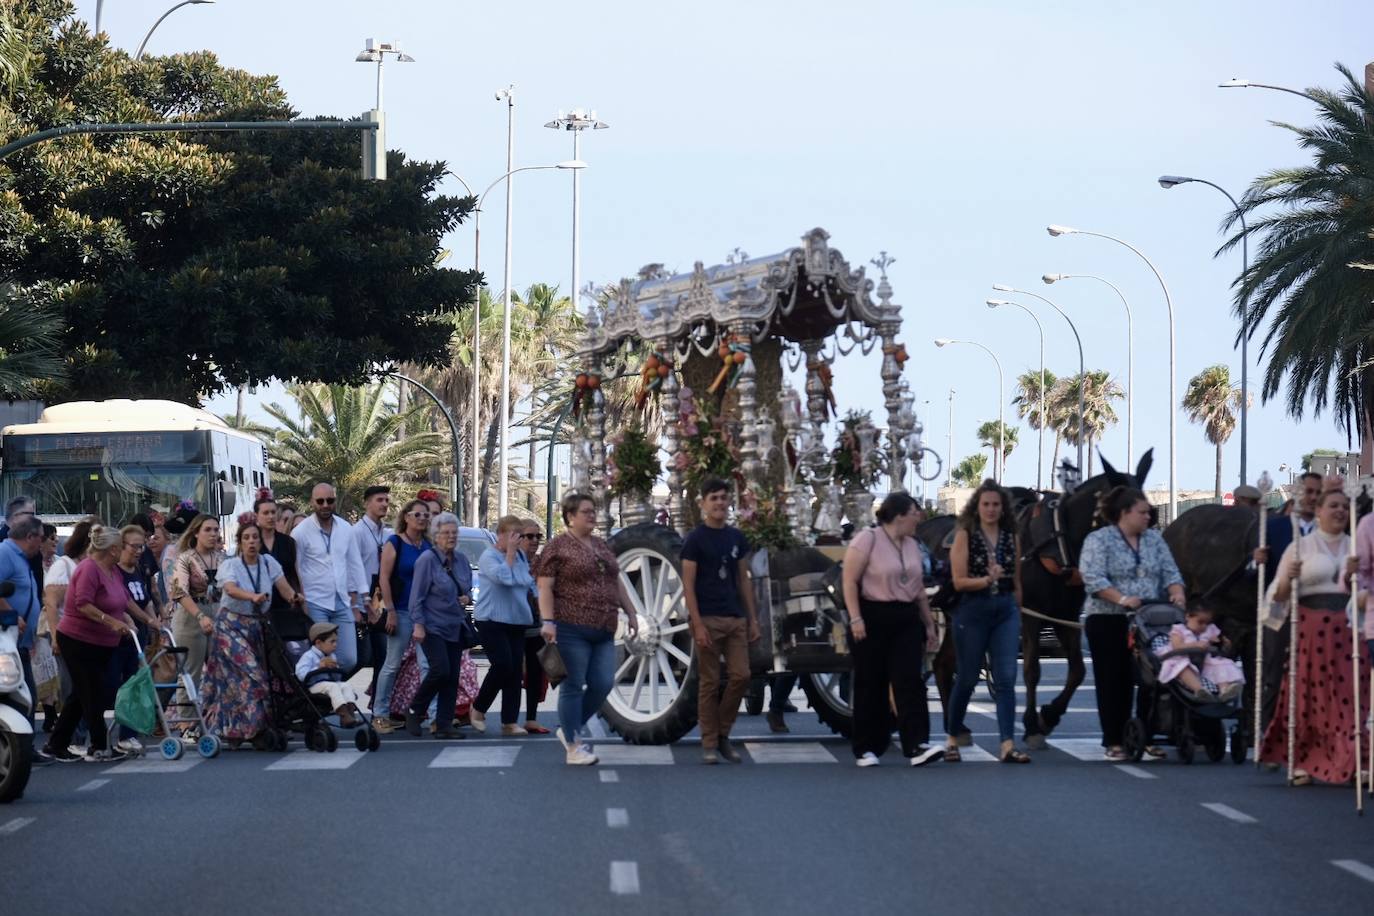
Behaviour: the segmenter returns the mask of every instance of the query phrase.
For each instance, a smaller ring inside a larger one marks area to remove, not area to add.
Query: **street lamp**
[[[1233,78],[1218,84],[1218,88],[1260,88],[1289,93],[1303,97],[1311,101],[1316,99],[1308,92],[1275,85],[1259,83],[1237,78]]]
[[[546,128],[571,132],[573,136],[573,161],[580,161],[580,134],[585,129],[602,130],[611,127],[608,123],[598,120],[594,110],[588,112],[581,109],[574,109],[565,115],[562,111],[558,111],[555,119],[545,124]],[[573,213],[572,276],[571,298],[576,309],[580,286],[580,170],[573,172]]]
[[[1164,293],[1168,317],[1169,336],[1169,521],[1177,517],[1176,394],[1176,362],[1174,312],[1171,296],[1163,277],[1150,259],[1138,249],[1121,239],[1109,235],[1053,224],[1046,227],[1052,237],[1071,234],[1078,234],[1100,238],[1115,242],[1129,249],[1144,261],[1159,282]]]
[[[947,475],[946,486],[952,486],[952,472],[955,460],[954,451],[954,405],[956,390],[950,387],[948,396],[949,402],[948,433],[948,459],[946,463]]]
[[[1165,175],[1158,179],[1160,186],[1166,190],[1181,184],[1198,183],[1212,187],[1227,198],[1242,226],[1241,234],[1243,267],[1241,276],[1242,282],[1241,377],[1240,438],[1240,485],[1247,483],[1248,387],[1248,292],[1245,283],[1248,272],[1248,229],[1244,213],[1236,199],[1221,186],[1209,180],[1189,177]]]
[[[1081,339],[1074,324],[1067,314],[1051,300],[1036,293],[1011,287],[1003,284],[994,284],[992,289],[1003,292],[1010,292],[1030,296],[1048,304],[1067,322],[1076,340],[1080,359],[1078,410],[1077,460],[1079,472],[1082,473],[1084,466],[1084,441],[1086,433],[1085,395],[1086,383],[1086,369]]]
[[[995,457],[994,466],[994,479],[1000,484],[1002,477],[1002,471],[1004,440],[1003,405],[1004,388],[1002,367],[1000,362],[991,349],[975,341],[940,338],[936,338],[933,343],[938,347],[942,348],[951,344],[964,344],[976,347],[987,353],[993,360],[997,370],[998,380],[998,446]],[[951,417],[952,413],[953,394],[951,390]],[[953,428],[951,423],[951,438]]]
[[[479,525],[478,506],[481,492],[480,477],[481,403],[480,399],[481,289],[479,285],[474,306],[473,373],[471,413],[472,419],[472,477],[470,518]],[[474,273],[480,273],[480,217],[485,197],[497,186],[518,172],[558,169],[577,171],[586,168],[585,163],[574,159],[551,165],[529,166],[512,169],[496,179],[483,191],[474,210]],[[508,394],[510,349],[509,292],[504,297],[506,315],[503,330],[502,390],[502,417],[508,416]],[[503,419],[502,424],[500,468],[502,480],[500,491],[505,494],[506,451],[508,427]],[[509,234],[508,230],[507,261],[507,291],[509,288]],[[500,514],[506,514],[503,502]]]
[[[1043,327],[1034,312],[1027,307],[1020,303],[1003,300],[987,299],[986,303],[989,308],[997,308],[1001,306],[1012,306],[1020,309],[1028,314],[1035,323],[1039,334],[1040,378],[1038,455],[1037,456],[1037,489],[1041,489],[1042,483],[1043,442],[1046,423],[1046,391],[1044,349],[1044,336]]]
[[[1133,432],[1133,395],[1134,391],[1133,374],[1133,318],[1130,306],[1124,295],[1117,286],[1104,278],[1094,275],[1064,274],[1046,274],[1041,278],[1046,285],[1051,285],[1057,281],[1075,278],[1094,279],[1107,285],[1118,295],[1125,309],[1127,318],[1128,362],[1126,399],[1127,403],[1127,467],[1134,467]]]
[[[414,62],[414,58],[402,52],[398,42],[379,42],[375,39],[370,38],[366,40],[365,47],[355,58],[355,62],[373,62],[377,63],[376,80],[376,110],[383,111],[383,73],[385,54],[392,54],[396,56],[397,62]]]
[[[143,39],[138,48],[134,57],[135,61],[141,60],[148,41],[161,23],[176,10],[188,5],[196,5],[211,4],[215,0],[183,0],[167,10],[156,20]],[[97,9],[96,34],[99,34],[101,10],[98,4]]]

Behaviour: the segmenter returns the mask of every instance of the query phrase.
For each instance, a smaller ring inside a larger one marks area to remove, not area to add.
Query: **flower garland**
[[[675,461],[687,492],[695,493],[705,478],[714,477],[729,480],[737,478],[740,459],[738,447],[714,397],[697,399],[690,387],[684,386],[679,390],[679,425],[680,445]]]
[[[631,425],[612,440],[613,448],[607,460],[607,468],[609,472],[609,493],[615,497],[634,496],[648,497],[661,471],[657,446],[638,425]]]

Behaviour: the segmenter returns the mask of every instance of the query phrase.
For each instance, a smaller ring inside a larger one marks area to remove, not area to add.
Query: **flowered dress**
[[[411,642],[406,649],[393,689],[390,704],[392,710],[408,710],[418,690],[422,679],[416,654],[415,642]],[[455,717],[466,717],[469,713],[472,702],[479,690],[476,667],[468,651],[463,651],[460,675],[455,705]]]
[[[262,656],[263,646],[262,619],[270,602],[259,608],[244,600],[230,598],[226,592],[216,613],[201,685],[201,697],[205,719],[211,732],[227,740],[251,739],[268,725],[269,675]],[[281,566],[271,555],[261,555],[255,564],[245,564],[238,556],[227,560],[219,568],[218,582],[225,584],[232,582],[245,591],[256,593],[273,592],[273,583],[284,574]]]

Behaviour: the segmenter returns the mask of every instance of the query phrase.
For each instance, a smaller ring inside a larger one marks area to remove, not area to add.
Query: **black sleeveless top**
[[[1001,529],[995,549],[995,560],[1007,574],[998,580],[996,584],[999,592],[1009,592],[1014,590],[1014,579],[1015,559],[1015,536],[1010,530]],[[969,535],[968,564],[968,577],[976,578],[988,575],[989,559],[989,546],[981,528],[975,528]]]

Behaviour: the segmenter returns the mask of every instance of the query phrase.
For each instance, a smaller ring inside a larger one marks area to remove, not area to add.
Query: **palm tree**
[[[1339,428],[1360,436],[1367,451],[1371,446],[1371,412],[1374,408],[1374,339],[1369,332],[1370,303],[1374,300],[1374,272],[1350,268],[1353,264],[1374,260],[1374,206],[1374,130],[1374,98],[1345,65],[1336,64],[1346,83],[1339,90],[1311,89],[1306,91],[1317,107],[1317,125],[1308,127],[1279,124],[1296,135],[1299,147],[1313,155],[1310,164],[1272,170],[1256,178],[1240,203],[1249,228],[1232,236],[1217,254],[1223,254],[1248,235],[1255,253],[1247,275],[1237,280],[1236,307],[1247,333],[1256,333],[1274,309],[1274,317],[1262,339],[1269,354],[1261,395],[1266,401],[1285,387],[1288,414],[1301,419],[1309,403],[1315,416],[1330,407]],[[1240,219],[1234,214],[1224,225],[1231,230]]]
[[[995,459],[999,443],[999,421],[992,420],[982,423],[977,430],[977,435],[980,441],[980,445],[991,450]],[[1012,452],[1019,442],[1019,431],[1017,427],[1008,426],[1004,423],[1000,423],[1001,429],[1000,439],[1002,450],[1000,466],[1004,469],[1006,459]]]
[[[0,91],[9,96],[16,92],[23,81],[32,53],[28,36],[16,26],[10,5],[0,5]]]
[[[1239,409],[1242,398],[1239,388],[1231,384],[1228,366],[1217,364],[1204,369],[1190,380],[1181,405],[1188,415],[1190,421],[1204,426],[1204,432],[1208,441],[1216,446],[1215,496],[1219,499],[1222,494],[1222,447],[1234,430],[1236,423],[1235,410]]]
[[[957,486],[975,486],[982,480],[988,463],[988,456],[980,452],[966,457],[955,466],[951,472],[951,479]]]
[[[1011,404],[1016,408],[1017,418],[1025,422],[1031,430],[1039,431],[1041,422],[1041,373],[1037,368],[1018,375]],[[1055,375],[1047,369],[1043,372],[1045,395],[1045,428],[1054,438],[1054,458],[1050,466],[1052,470],[1058,459],[1059,431],[1050,401],[1050,393],[1057,381]]]
[[[55,311],[25,297],[15,295],[13,288],[6,284],[0,284],[0,395],[9,398],[24,398],[33,396],[65,376],[66,363],[61,354],[60,345],[64,322]]]
[[[1079,442],[1079,386],[1084,385],[1083,414],[1083,434],[1087,460],[1086,478],[1093,475],[1093,445],[1118,418],[1110,403],[1124,397],[1122,386],[1111,380],[1107,371],[1089,370],[1082,376],[1076,375],[1059,379],[1052,394],[1055,413],[1059,417],[1064,440],[1076,446]]]
[[[401,425],[412,424],[425,409],[421,404],[399,413],[385,398],[386,385],[377,382],[360,388],[317,384],[293,384],[286,387],[298,410],[291,412],[274,403],[264,409],[281,427],[273,441],[270,468],[282,492],[304,499],[315,482],[326,480],[334,484],[339,496],[338,511],[361,506],[363,489],[372,484],[395,484],[414,479],[432,466],[442,466],[447,458],[446,438],[434,432],[418,432],[398,441],[394,436]]]
[[[272,427],[258,423],[250,419],[244,414],[231,414],[221,415],[220,419],[229,427],[249,434],[262,440],[266,443],[271,443],[277,430]]]

